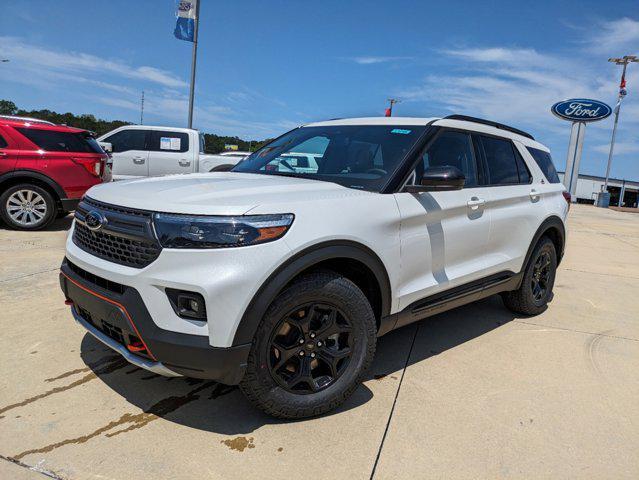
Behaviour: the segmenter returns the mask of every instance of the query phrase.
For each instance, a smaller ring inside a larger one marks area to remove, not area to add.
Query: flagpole
[[[623,97],[620,90],[618,97],[618,101],[615,110],[615,117],[612,134],[607,165],[604,187],[603,191],[607,191],[609,176],[613,154],[614,147],[619,116],[621,104]],[[626,69],[627,67],[627,63],[623,63],[622,82],[625,78]]]
[[[194,32],[192,51],[191,80],[190,81],[189,105],[188,122],[188,128],[192,129],[193,119],[194,91],[195,85],[196,66],[197,56],[198,34],[200,11],[200,4],[201,0],[197,0],[196,5]]]

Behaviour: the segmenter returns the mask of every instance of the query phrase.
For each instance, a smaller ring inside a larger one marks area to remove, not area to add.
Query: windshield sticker
[[[395,129],[391,130],[391,133],[398,134],[410,134],[411,132],[411,130],[403,129]]]
[[[181,138],[164,137],[160,137],[160,150],[181,150]]]

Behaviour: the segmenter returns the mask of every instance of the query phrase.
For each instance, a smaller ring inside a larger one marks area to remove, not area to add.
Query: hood
[[[105,203],[133,208],[172,213],[222,215],[242,215],[260,205],[271,204],[288,204],[292,206],[299,202],[360,195],[370,195],[370,192],[350,189],[334,183],[290,177],[232,172],[217,172],[213,173],[178,175],[137,179],[100,184],[87,191],[87,196]]]

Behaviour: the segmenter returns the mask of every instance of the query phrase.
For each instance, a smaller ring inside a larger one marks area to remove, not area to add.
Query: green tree
[[[46,109],[28,111],[18,108],[13,101],[5,100],[0,100],[0,114],[9,115],[17,115],[31,117],[49,121],[54,123],[67,125],[91,131],[99,136],[117,128],[132,123],[119,120],[110,120],[99,119],[91,114],[83,114],[77,115],[70,112],[64,113],[59,113]],[[238,149],[242,151],[254,151],[270,140],[254,140],[248,141],[238,138],[240,137],[220,136],[209,133],[205,133],[205,151],[208,153],[219,153],[223,151],[225,144],[231,144],[238,145]]]
[[[0,100],[0,114],[5,115],[15,115],[17,108],[14,102],[6,100]]]

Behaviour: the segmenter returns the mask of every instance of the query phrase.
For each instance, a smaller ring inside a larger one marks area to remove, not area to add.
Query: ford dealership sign
[[[596,100],[588,99],[570,99],[554,104],[551,108],[552,113],[563,119],[575,122],[589,122],[601,120],[607,118],[612,112],[611,107],[604,103]]]

